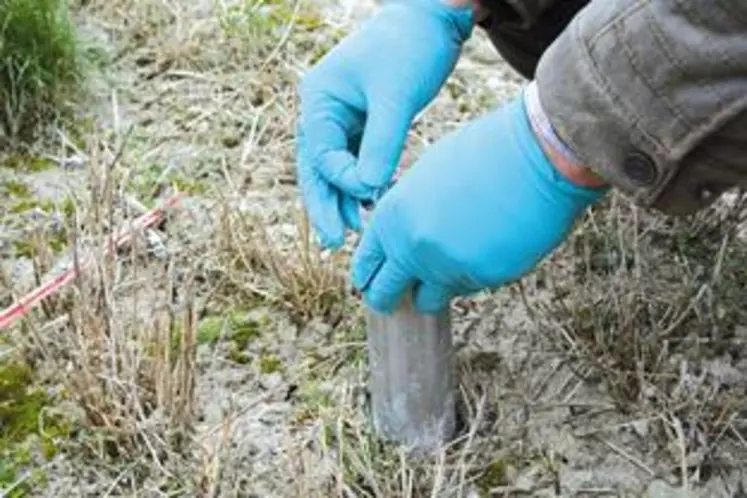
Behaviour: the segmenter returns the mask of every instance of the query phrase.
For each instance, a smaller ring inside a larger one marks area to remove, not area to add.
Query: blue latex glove
[[[472,32],[472,10],[452,8],[437,0],[387,1],[371,19],[337,45],[314,67],[306,74],[300,86],[300,113],[297,130],[297,174],[306,210],[324,248],[338,248],[343,244],[346,227],[356,231],[360,229],[359,201],[374,198],[382,187],[387,186],[398,163],[412,120],[437,94],[454,68],[463,44]]]
[[[370,307],[384,313],[393,312],[405,292],[414,292],[414,304],[421,312],[430,313],[443,309],[452,297],[471,294],[480,290],[493,289],[520,278],[529,272],[567,237],[577,217],[608,190],[577,187],[560,175],[541,149],[527,117],[522,98],[518,99],[491,112],[435,143],[423,155],[383,197],[373,211],[353,259],[352,280]]]

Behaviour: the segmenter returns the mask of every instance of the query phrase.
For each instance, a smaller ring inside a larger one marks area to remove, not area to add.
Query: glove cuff
[[[446,20],[452,26],[460,44],[464,43],[471,37],[474,27],[474,16],[475,6],[471,4],[463,7],[457,7],[449,5],[443,0],[391,0],[383,4],[398,4],[423,10]]]

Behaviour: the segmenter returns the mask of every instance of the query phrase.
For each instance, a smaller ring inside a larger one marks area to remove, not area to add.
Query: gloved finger
[[[364,232],[359,244],[355,250],[352,258],[351,271],[351,280],[354,287],[363,292],[367,289],[370,283],[383,265],[385,260],[385,255],[375,231],[369,229]]]
[[[308,214],[310,222],[318,236],[320,244],[326,249],[337,249],[344,243],[345,229],[344,220],[339,208],[339,192],[316,173],[313,167],[313,157],[309,152],[306,137],[303,131],[299,131],[297,141],[298,152],[297,167],[298,183],[301,191],[303,203]]]
[[[362,199],[372,199],[376,190],[358,181],[350,174],[356,170],[357,159],[354,154],[360,147],[362,132],[361,122],[363,118],[361,113],[350,108],[343,103],[330,98],[320,103],[315,99],[316,105],[305,111],[309,117],[301,120],[300,126],[306,136],[310,154],[315,158],[313,168],[324,180],[343,192]]]
[[[403,295],[414,282],[413,278],[394,262],[390,260],[385,260],[378,272],[374,275],[367,288],[364,292],[364,301],[372,308],[381,313],[392,313],[398,306]]]
[[[355,163],[355,158],[348,150],[350,140],[354,140],[360,135],[362,114],[344,101],[345,93],[351,93],[351,89],[344,85],[334,94],[330,93],[312,76],[303,81],[301,92],[301,110],[297,125],[297,145],[298,149],[297,170],[303,199],[311,222],[324,248],[337,249],[344,243],[346,223],[355,223],[355,219],[347,215],[343,208],[342,193],[327,181],[319,172],[319,165],[327,161],[347,163]]]
[[[390,181],[399,163],[407,138],[408,131],[412,123],[413,115],[408,106],[398,102],[387,103],[382,99],[370,111],[365,124],[363,135],[358,156],[357,175],[361,182],[367,185],[379,188],[386,186]]]
[[[302,197],[311,223],[318,236],[320,245],[325,249],[338,249],[344,244],[345,234],[345,222],[339,208],[339,198],[341,194],[328,184],[320,179],[311,178],[302,183]]]
[[[448,289],[440,285],[429,283],[421,283],[414,289],[414,304],[417,310],[423,313],[437,313],[448,307],[452,296]]]
[[[359,177],[359,173],[356,158],[348,151],[334,150],[322,154],[320,160],[317,164],[317,169],[320,175],[329,183],[347,194],[358,198],[362,200],[372,200],[376,198],[378,190],[370,185],[365,184]]]
[[[402,108],[388,106],[382,107],[375,105],[370,109],[360,144],[358,161],[351,161],[328,153],[318,169],[325,179],[343,191],[362,199],[372,199],[378,194],[380,189],[387,186],[395,171],[404,146],[411,121],[411,115]]]
[[[358,200],[346,194],[340,193],[340,209],[345,225],[350,229],[357,232],[361,230],[361,224],[360,205]]]

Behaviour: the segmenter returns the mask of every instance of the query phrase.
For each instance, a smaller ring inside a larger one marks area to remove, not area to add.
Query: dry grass
[[[157,253],[146,235],[157,235],[157,230],[136,234],[132,246],[109,254],[101,249],[111,247],[113,233],[126,227],[133,214],[118,193],[122,188],[120,179],[113,174],[123,150],[109,148],[106,142],[92,137],[84,177],[87,187],[63,228],[66,235],[67,251],[52,253],[50,239],[39,232],[35,251],[28,255],[38,285],[68,265],[80,268],[79,275],[71,285],[48,300],[8,335],[15,355],[36,369],[40,381],[59,394],[58,399],[77,436],[71,441],[60,441],[64,448],[85,461],[113,471],[110,487],[132,486],[149,478],[159,486],[173,477],[187,453],[195,415],[196,337],[195,286],[190,274],[190,266],[172,254]]]
[[[255,301],[259,299],[276,305],[300,324],[313,318],[320,318],[334,326],[342,320],[346,305],[345,254],[337,254],[325,259],[312,239],[307,218],[299,213],[298,233],[293,235],[289,244],[282,244],[272,240],[261,222],[240,211],[225,206],[222,210],[223,225],[217,240],[219,252],[213,274],[223,286],[220,290],[221,294],[234,297],[241,301]]]
[[[701,482],[716,473],[742,467],[747,426],[743,416],[746,391],[743,351],[747,339],[746,314],[741,306],[747,282],[744,266],[747,248],[738,235],[745,219],[747,199],[740,195],[686,220],[674,220],[641,211],[619,197],[590,215],[557,261],[548,283],[553,292],[553,301],[541,304],[532,312],[581,378],[588,382],[601,383],[620,411],[632,420],[648,420],[652,434],[659,436],[681,483]]]
[[[333,256],[319,251],[300,210],[294,172],[295,81],[342,34],[309,2],[183,2],[90,0],[75,13],[82,26],[108,44],[107,78],[92,85],[102,93],[79,122],[60,125],[54,141],[38,144],[29,165],[53,157],[45,168],[14,168],[12,180],[49,193],[48,183],[63,179],[72,187],[52,188],[53,201],[20,208],[7,192],[0,204],[3,225],[11,228],[3,240],[3,266],[1,303],[24,292],[64,261],[102,244],[111,231],[177,190],[189,194],[175,215],[111,258],[99,257],[92,269],[10,332],[5,341],[9,353],[35,367],[37,383],[60,395],[59,407],[75,428],[55,460],[33,459],[48,479],[36,489],[45,495],[256,496],[612,496],[639,491],[652,477],[671,478],[677,484],[706,486],[747,457],[743,434],[745,317],[740,304],[745,292],[744,244],[735,238],[742,204],[725,211],[723,204],[691,220],[673,221],[635,209],[618,197],[586,218],[566,247],[517,289],[505,289],[454,303],[455,331],[460,349],[461,433],[439,454],[418,460],[378,441],[370,427],[364,333],[358,303],[347,290],[348,250]],[[418,146],[516,90],[513,81],[498,91],[472,85],[477,69],[471,66],[458,73],[443,96],[419,122],[410,140]],[[23,191],[18,183],[3,184],[6,191]]]

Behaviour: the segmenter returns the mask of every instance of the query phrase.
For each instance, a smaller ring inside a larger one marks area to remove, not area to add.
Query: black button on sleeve
[[[628,154],[623,165],[623,170],[630,180],[640,186],[649,186],[653,184],[657,177],[657,170],[653,161],[646,155],[638,151],[635,151]]]

